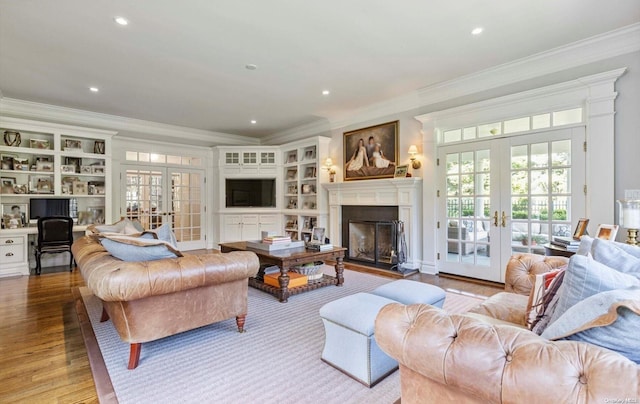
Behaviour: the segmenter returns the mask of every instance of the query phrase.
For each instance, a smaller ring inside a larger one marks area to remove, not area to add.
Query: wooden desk
[[[551,244],[546,244],[544,245],[545,251],[545,255],[548,256],[560,256],[569,258],[574,255],[577,251],[570,251],[565,248]]]
[[[278,279],[280,286],[279,288],[268,285],[262,281],[264,272],[260,273],[254,278],[249,278],[249,285],[278,297],[279,301],[283,303],[287,302],[290,295],[302,293],[331,285],[341,286],[344,282],[343,273],[344,269],[343,260],[345,254],[346,248],[336,247],[328,251],[312,251],[308,250],[303,247],[270,252],[258,249],[248,248],[245,242],[235,242],[233,243],[224,243],[220,244],[220,250],[224,253],[234,251],[251,251],[257,254],[261,264],[272,264],[280,267],[281,273]],[[336,276],[334,277],[325,274],[321,281],[290,289],[288,288],[289,280],[288,272],[291,266],[300,265],[311,262],[326,260],[336,260],[335,266]]]

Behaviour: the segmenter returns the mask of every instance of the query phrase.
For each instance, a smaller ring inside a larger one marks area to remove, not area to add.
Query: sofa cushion
[[[564,274],[564,280],[558,292],[558,303],[551,317],[550,322],[553,323],[571,307],[577,303],[589,297],[601,292],[633,286],[640,286],[640,279],[628,274],[623,273],[609,267],[587,256],[573,255],[570,260],[568,267]]]
[[[183,255],[169,243],[165,241],[157,239],[150,234],[146,234],[140,237],[108,235],[103,236],[100,241],[104,248],[113,256],[124,261],[130,261],[137,262],[159,260],[159,259],[180,257]]]
[[[149,232],[154,233],[157,237],[157,239],[164,241],[168,243],[172,246],[177,249],[177,240],[172,230],[170,225],[167,223],[154,230],[150,230]]]
[[[592,244],[591,253],[593,259],[619,271],[640,277],[640,248],[623,245],[625,244],[599,239],[595,239]],[[624,248],[629,247],[639,251],[629,251],[629,248]]]
[[[610,349],[640,364],[640,352],[638,348],[638,330],[640,330],[640,287],[632,287],[599,293],[579,302],[570,308],[544,331],[542,337],[552,340],[565,339],[585,342]]]
[[[469,311],[469,312],[483,315],[525,327],[524,315],[528,300],[528,296],[507,292],[501,292],[494,295]]]

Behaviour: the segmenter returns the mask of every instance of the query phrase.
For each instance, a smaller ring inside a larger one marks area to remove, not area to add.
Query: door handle
[[[10,257],[12,257],[14,254],[11,252],[9,252],[5,254],[5,256]]]
[[[502,211],[502,219],[501,221],[502,227],[506,227],[506,223],[507,217],[505,211]]]
[[[494,222],[494,226],[497,227],[498,227],[498,211],[495,211],[494,214],[494,218],[493,216]]]
[[[7,244],[12,244],[15,242],[11,239],[9,239],[4,242]]]

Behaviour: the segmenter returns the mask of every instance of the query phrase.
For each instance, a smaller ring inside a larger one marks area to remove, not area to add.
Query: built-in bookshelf
[[[282,204],[284,213],[284,231],[294,240],[304,240],[310,237],[313,227],[319,227],[326,226],[328,212],[328,208],[326,192],[321,188],[321,183],[328,181],[328,173],[323,170],[321,160],[326,159],[328,155],[329,138],[319,137],[302,142],[290,143],[282,147],[282,155],[283,185],[282,194],[284,199]]]
[[[3,141],[0,145],[0,175],[1,179],[0,200],[3,216],[2,227],[5,227],[4,218],[8,213],[9,205],[26,209],[24,226],[28,224],[28,204],[32,198],[70,198],[70,214],[77,220],[78,224],[89,224],[109,221],[111,209],[111,139],[115,132],[2,117],[0,121],[0,131],[3,135]]]

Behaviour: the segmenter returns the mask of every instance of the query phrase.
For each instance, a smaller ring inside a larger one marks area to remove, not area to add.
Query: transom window
[[[583,122],[583,108],[569,109],[522,117],[490,123],[482,124],[475,126],[453,129],[445,131],[438,137],[438,143],[443,144],[459,142],[492,137],[499,135],[507,135],[541,129],[564,126]]]
[[[126,160],[136,162],[169,165],[175,165],[197,167],[202,167],[202,158],[189,156],[169,155],[158,153],[127,151],[125,155]]]

